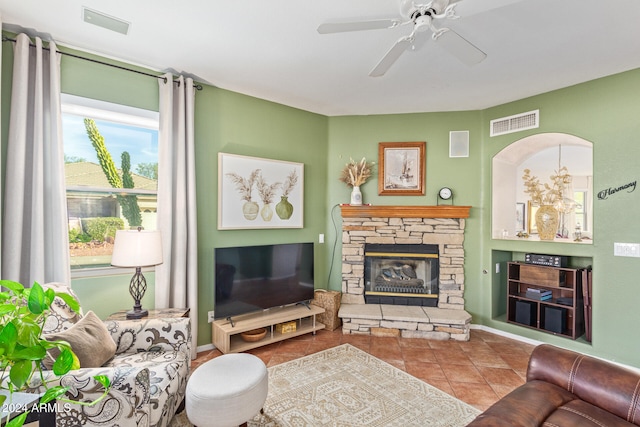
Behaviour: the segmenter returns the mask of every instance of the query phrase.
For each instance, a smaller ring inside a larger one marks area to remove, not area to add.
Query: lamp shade
[[[159,231],[133,230],[117,230],[116,233],[111,263],[112,266],[123,267],[139,267],[154,266],[163,263],[161,235]]]

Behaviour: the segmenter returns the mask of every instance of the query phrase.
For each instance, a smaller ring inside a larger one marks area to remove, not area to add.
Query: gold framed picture
[[[378,195],[425,195],[425,173],[426,165],[425,160],[426,142],[385,142],[379,143],[378,156]]]

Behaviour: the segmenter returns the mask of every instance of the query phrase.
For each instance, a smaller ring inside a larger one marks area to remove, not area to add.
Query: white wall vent
[[[510,116],[497,119],[491,120],[490,125],[490,136],[492,137],[539,127],[539,110],[532,111]]]

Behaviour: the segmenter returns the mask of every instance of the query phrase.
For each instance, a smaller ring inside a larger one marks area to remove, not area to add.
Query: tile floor
[[[249,351],[261,358],[268,367],[346,343],[353,345],[385,361],[481,410],[485,410],[497,400],[524,382],[528,360],[534,346],[480,330],[472,330],[469,342],[441,341],[387,337],[377,337],[358,335],[343,335],[340,327],[334,331],[318,331],[316,335],[308,334]],[[200,352],[193,364],[193,368],[222,354],[217,350]]]

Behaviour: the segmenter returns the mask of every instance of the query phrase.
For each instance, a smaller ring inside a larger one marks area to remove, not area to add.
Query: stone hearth
[[[342,300],[339,316],[343,322],[343,333],[383,335],[417,338],[468,340],[471,317],[464,309],[464,236],[465,220],[469,215],[470,206],[342,206],[343,225],[342,230]],[[364,247],[366,243],[381,244],[438,244],[440,254],[439,299],[437,307],[419,307],[364,303]]]

